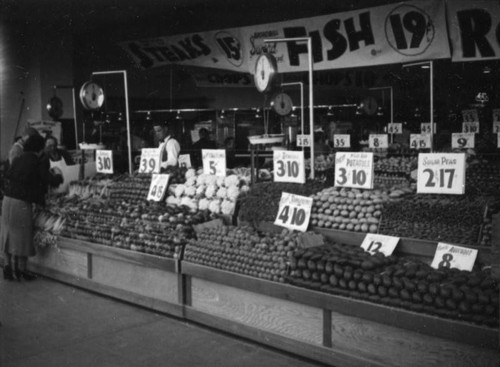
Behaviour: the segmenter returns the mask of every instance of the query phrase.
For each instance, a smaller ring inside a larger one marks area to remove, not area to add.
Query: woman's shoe
[[[3,276],[5,280],[10,280],[8,281],[14,280],[13,273],[11,266],[4,266],[3,271]]]

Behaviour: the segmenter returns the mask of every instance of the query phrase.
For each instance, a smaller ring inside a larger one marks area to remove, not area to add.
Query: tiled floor
[[[249,342],[199,326],[75,288],[40,277],[35,282],[8,282],[1,279],[0,286],[0,367],[36,367],[47,366],[54,367],[69,366],[73,367],[128,366],[193,366],[284,367],[311,367],[320,365]]]

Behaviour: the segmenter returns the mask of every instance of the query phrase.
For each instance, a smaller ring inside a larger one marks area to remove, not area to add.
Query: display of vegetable
[[[419,312],[486,325],[492,327],[498,327],[499,319],[499,290],[498,283],[492,279],[490,270],[482,270],[477,267],[471,272],[448,268],[434,269],[421,261],[407,257],[385,256],[379,253],[372,256],[360,247],[338,244],[327,245],[299,250],[294,253],[290,265],[291,273],[285,280],[294,285],[343,296],[346,296],[395,307],[399,307]]]
[[[485,207],[487,202],[486,198],[480,197],[471,198],[467,196],[441,195],[412,195],[404,200],[387,203],[384,207],[382,214],[382,221],[379,233],[401,237],[406,237],[468,245],[477,245]]]
[[[473,195],[498,195],[500,191],[500,166],[498,163],[483,161],[473,161],[467,166],[466,173],[466,194]]]
[[[391,199],[400,198],[409,192],[401,190],[381,191],[383,190],[366,190],[346,188],[330,187],[312,196],[313,200],[313,206],[311,212],[311,226],[315,227],[328,228],[360,232],[366,232],[377,233],[380,220],[382,213],[383,205]]]
[[[298,235],[285,230],[280,233],[259,233],[250,227],[221,226],[223,227],[208,229],[198,234],[196,239],[189,240],[184,252],[184,260],[195,263],[277,282],[284,282],[287,266],[287,261],[299,246]]]

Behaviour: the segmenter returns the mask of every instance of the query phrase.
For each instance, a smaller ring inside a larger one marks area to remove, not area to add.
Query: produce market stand
[[[57,248],[49,248],[30,260],[30,267],[42,275],[105,295],[202,324],[331,365],[352,366],[451,365],[456,366],[497,366],[500,357],[498,329],[414,312],[402,309],[265,280],[192,263],[61,237]],[[344,236],[341,232],[320,230],[327,236]]]

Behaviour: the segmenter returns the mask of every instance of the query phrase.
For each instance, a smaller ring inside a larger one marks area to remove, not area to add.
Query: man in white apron
[[[160,164],[162,168],[169,166],[178,166],[178,158],[180,151],[180,145],[176,139],[172,137],[169,132],[168,127],[166,123],[155,123],[153,126],[155,136],[158,140],[161,151],[161,162]]]

